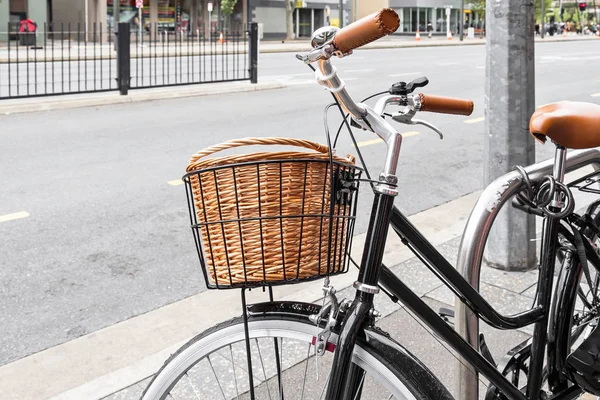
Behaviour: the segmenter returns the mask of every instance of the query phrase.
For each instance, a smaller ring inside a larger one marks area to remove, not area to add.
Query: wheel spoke
[[[210,366],[217,381],[217,383],[222,394],[223,398],[223,399],[227,400],[222,387],[220,383],[219,379],[213,366],[212,363],[210,356],[210,354],[207,358]]]
[[[272,400],[269,387],[267,378],[261,353],[259,344],[258,339],[255,339],[258,351],[260,361],[265,383],[266,386],[269,399]]]
[[[357,389],[357,391],[354,397],[354,400],[357,400],[360,392],[361,392],[362,386],[364,382],[366,374],[364,371],[362,375],[361,381]]]
[[[585,304],[583,305],[589,309],[592,309],[592,305],[587,301],[586,296],[581,287],[580,285],[578,289],[578,293],[580,300]]]
[[[322,399],[325,392],[327,388],[331,373],[331,371],[330,371],[325,382],[325,384],[323,388],[320,397],[319,395],[319,399]]]
[[[300,400],[303,400],[304,398],[304,393],[305,389],[307,372],[310,355],[311,346],[310,342],[308,345],[307,356],[305,364],[304,372],[303,383],[302,389],[301,396]]]
[[[239,400],[239,395],[238,386],[235,369],[235,360],[233,356],[232,348],[231,344],[229,344],[230,354],[232,362],[233,368],[234,380],[236,391],[236,398]]]
[[[196,388],[190,378],[188,372],[186,372],[185,375],[189,383],[193,390],[197,400],[200,400],[200,397]]]

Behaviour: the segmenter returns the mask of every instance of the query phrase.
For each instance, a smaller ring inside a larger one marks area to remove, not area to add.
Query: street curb
[[[144,89],[132,90],[128,95],[122,96],[116,91],[112,92],[69,95],[58,95],[50,97],[7,100],[0,101],[0,115],[4,115],[86,107],[100,106],[158,100],[235,93],[279,89],[287,86],[277,82],[252,84],[244,82],[245,83],[216,83],[179,87]]]
[[[122,390],[143,380],[156,372],[170,354],[192,337],[221,321],[241,314],[239,291],[205,291],[198,294],[48,349],[0,367],[0,385],[5,395],[4,400],[17,400],[25,398],[63,400],[97,400]],[[409,218],[435,246],[440,245],[461,235],[470,211],[480,192],[475,192],[416,214]],[[278,300],[315,301],[322,297],[322,280],[297,285],[279,286],[275,292]],[[389,236],[383,262],[391,266],[415,257],[396,235]],[[354,268],[348,273],[332,277],[331,282],[339,290],[352,286],[358,271]],[[364,233],[354,237],[353,257],[359,259],[366,236]],[[266,301],[264,295],[259,290],[247,293],[249,302]],[[30,383],[24,386],[21,380],[23,376],[30,376]]]

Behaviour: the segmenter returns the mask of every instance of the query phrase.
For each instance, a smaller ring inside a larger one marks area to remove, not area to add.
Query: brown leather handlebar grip
[[[421,104],[420,111],[424,111],[447,114],[462,115],[468,116],[472,114],[474,106],[473,101],[447,97],[427,95],[420,93],[419,95]]]
[[[337,50],[344,54],[364,45],[396,31],[399,26],[399,19],[398,14],[392,9],[388,8],[384,8],[379,11],[354,22],[351,24],[337,31],[333,40],[333,44]]]

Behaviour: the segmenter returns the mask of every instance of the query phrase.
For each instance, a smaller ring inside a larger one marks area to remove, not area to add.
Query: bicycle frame
[[[559,219],[547,219],[543,233],[542,256],[538,286],[538,300],[536,306],[529,310],[512,316],[505,316],[496,311],[427,240],[393,204],[393,195],[376,192],[367,234],[366,242],[358,278],[354,285],[358,291],[342,325],[326,398],[331,399],[352,399],[360,389],[361,373],[357,367],[348,368],[353,346],[362,326],[370,317],[374,296],[378,291],[378,285],[400,301],[440,337],[458,352],[460,356],[482,374],[509,399],[520,400],[538,400],[543,378],[542,373],[547,334],[547,326],[550,313],[551,293],[559,225]],[[399,237],[403,243],[479,317],[493,327],[500,329],[515,329],[534,324],[534,334],[532,338],[530,369],[527,381],[527,394],[523,393],[515,386],[489,361],[481,353],[466,342],[462,337],[382,263],[389,225]],[[564,180],[566,149],[557,146],[553,175],[558,180]],[[571,388],[565,392],[553,397],[553,399],[568,399],[579,393],[576,388]]]

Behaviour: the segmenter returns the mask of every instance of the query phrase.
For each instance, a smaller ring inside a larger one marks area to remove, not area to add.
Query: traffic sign
[[[211,2],[207,3],[207,8],[208,12],[212,12],[213,10],[213,4],[214,3]]]
[[[136,8],[141,9],[139,8],[143,8],[143,0],[136,0]]]

